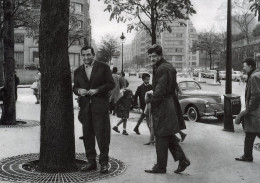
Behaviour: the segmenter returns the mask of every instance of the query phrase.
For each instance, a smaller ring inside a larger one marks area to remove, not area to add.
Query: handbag
[[[38,82],[36,81],[37,82],[32,82],[34,83],[30,86],[31,90],[32,88],[33,90],[38,89]]]

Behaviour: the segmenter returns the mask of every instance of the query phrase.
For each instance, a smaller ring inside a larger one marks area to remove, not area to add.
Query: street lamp
[[[123,72],[123,45],[125,41],[126,38],[125,37],[122,31],[122,35],[120,37],[122,45],[122,67],[121,72]]]

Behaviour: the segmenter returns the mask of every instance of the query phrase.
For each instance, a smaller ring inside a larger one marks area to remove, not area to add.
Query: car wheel
[[[200,119],[200,115],[198,110],[196,106],[192,105],[188,107],[187,111],[186,115],[187,113],[187,117],[189,121],[193,121],[196,122]]]
[[[219,115],[221,116],[217,116],[217,118],[220,122],[221,121],[224,119],[224,115]]]

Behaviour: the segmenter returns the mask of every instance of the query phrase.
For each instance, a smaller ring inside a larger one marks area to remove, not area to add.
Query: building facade
[[[197,39],[198,41],[198,36],[194,27],[191,21],[185,21],[186,26],[181,26],[177,21],[169,24],[171,26],[172,32],[165,31],[160,33],[158,29],[157,38],[157,44],[160,44],[163,48],[163,54],[165,59],[171,63],[172,63],[175,68],[179,71],[185,71],[193,69],[199,67],[199,51],[191,52],[192,45]],[[132,57],[137,55],[143,57],[141,58],[145,58],[148,56],[147,53],[148,48],[150,47],[152,42],[151,37],[145,30],[141,30],[137,32],[137,33],[131,45],[132,46],[131,53]]]
[[[70,0],[70,17],[76,17],[76,22],[74,22],[73,26],[75,27],[71,28],[71,21],[69,27],[70,31],[69,44],[69,58],[70,64],[72,68],[77,67],[83,63],[80,58],[80,51],[83,45],[91,45],[91,22],[90,18],[89,13],[90,0]],[[38,42],[39,36],[37,33],[32,36],[28,37],[26,28],[17,28],[14,32],[14,36],[15,42],[14,49],[15,51],[14,56],[16,64],[16,68],[24,68],[29,65],[39,66],[39,61]],[[40,9],[37,10],[40,11]]]

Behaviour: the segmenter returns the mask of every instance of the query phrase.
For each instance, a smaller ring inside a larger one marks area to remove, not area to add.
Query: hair
[[[112,71],[113,73],[117,73],[118,70],[117,67],[113,67]]]
[[[256,69],[256,63],[255,59],[251,57],[248,57],[244,59],[243,63],[246,63],[247,65],[252,67],[252,69]]]
[[[150,54],[155,53],[160,56],[162,55],[162,47],[160,45],[156,44],[152,45],[148,50],[148,54]]]
[[[95,52],[93,48],[94,47],[88,46],[84,46],[83,48],[82,46],[81,52],[81,54],[83,50],[86,50],[91,49],[91,52],[93,56],[95,56]]]
[[[151,76],[147,73],[143,73],[142,75],[142,79],[143,81],[146,77],[150,77]]]
[[[123,76],[124,78],[125,74],[122,70],[121,75],[122,76]]]

